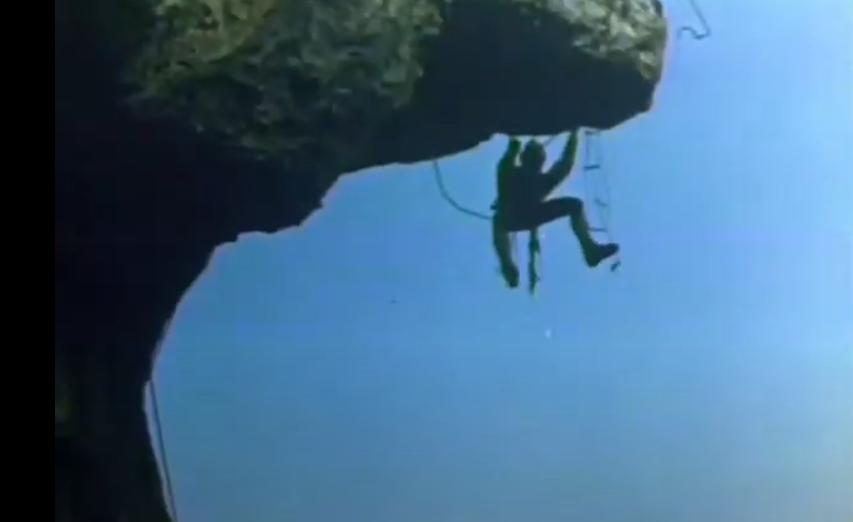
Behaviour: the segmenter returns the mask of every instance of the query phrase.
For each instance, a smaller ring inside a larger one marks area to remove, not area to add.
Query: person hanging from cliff
[[[531,292],[538,280],[535,270],[535,257],[539,254],[538,227],[562,218],[568,218],[570,226],[580,245],[586,265],[593,268],[619,252],[619,245],[615,243],[599,243],[593,238],[582,200],[575,197],[562,197],[546,199],[558,186],[568,179],[574,165],[579,145],[579,130],[575,129],[571,133],[561,156],[547,172],[542,172],[547,158],[544,146],[534,139],[529,140],[522,151],[519,139],[511,138],[505,152],[497,165],[497,198],[493,206],[492,229],[493,245],[499,261],[501,274],[509,287],[514,288],[519,285],[519,271],[513,258],[511,234],[527,231],[531,234],[529,249],[531,257],[528,271],[531,276]]]

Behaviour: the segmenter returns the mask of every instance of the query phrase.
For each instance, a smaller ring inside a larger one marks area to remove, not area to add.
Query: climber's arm
[[[506,150],[498,163],[497,170],[497,179],[498,197],[502,196],[501,191],[506,185],[506,183],[513,174],[521,148],[521,142],[516,138],[510,138]]]
[[[571,133],[569,138],[560,157],[545,174],[548,179],[547,184],[550,190],[547,190],[548,194],[555,188],[566,180],[570,175],[575,163],[579,146],[580,134],[579,129],[575,129]]]

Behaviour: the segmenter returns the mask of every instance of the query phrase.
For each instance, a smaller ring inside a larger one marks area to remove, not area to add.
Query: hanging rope
[[[158,450],[160,454],[169,507],[173,520],[177,522],[178,519],[177,514],[176,502],[166,450],[165,440],[163,431],[158,398],[154,379],[152,378],[149,384],[149,393],[152,406],[153,421],[158,441]]]
[[[487,221],[491,221],[492,217],[484,213],[478,212],[467,208],[458,203],[452,196],[447,189],[444,183],[443,177],[438,160],[433,160],[432,163],[435,179],[441,195],[446,202],[459,212],[472,217]]]
[[[444,182],[443,175],[438,160],[433,160],[432,163],[434,175],[439,191],[443,199],[456,210],[461,213],[485,221],[491,221],[492,217],[484,213],[469,209],[458,203],[449,192]],[[518,255],[518,250],[516,234],[512,233],[510,236],[510,250],[512,259],[517,263]],[[497,272],[501,272],[500,267]]]
[[[160,454],[162,470],[166,489],[167,499],[172,518],[174,522],[178,522],[178,517],[176,504],[176,500],[169,463],[167,456],[165,440],[155,380],[153,375],[149,382],[149,396],[152,408],[153,423],[157,438],[158,444],[158,450]],[[171,322],[170,320],[165,326],[162,334],[155,348],[154,355],[155,362],[162,347],[163,340]]]
[[[698,1],[699,0],[688,0],[691,6],[693,12],[700,24],[702,30],[698,30],[692,26],[686,25],[679,28],[677,35],[679,39],[686,34],[693,38],[695,40],[702,40],[711,36],[712,32],[709,24]]]
[[[594,130],[585,130],[584,169],[583,182],[587,200],[592,200],[593,206],[600,227],[592,227],[591,230],[604,234],[607,242],[615,242],[611,222],[611,190],[609,180],[603,169],[603,152],[600,141],[600,131]],[[615,272],[621,265],[621,259],[618,255],[611,267],[611,271]],[[598,191],[592,185],[594,180],[598,182]]]
[[[491,221],[492,217],[485,213],[480,212],[467,208],[456,201],[446,187],[438,159],[431,161],[435,180],[440,193],[443,199],[456,210],[461,213],[472,217],[486,221]],[[542,143],[543,148],[546,147],[557,138],[561,134],[554,134]]]

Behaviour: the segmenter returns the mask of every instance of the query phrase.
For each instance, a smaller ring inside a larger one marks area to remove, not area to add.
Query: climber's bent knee
[[[524,229],[530,229],[550,223],[559,219],[582,217],[584,209],[582,200],[572,197],[562,197],[545,201],[533,208],[529,216],[525,217],[524,221],[526,225]]]

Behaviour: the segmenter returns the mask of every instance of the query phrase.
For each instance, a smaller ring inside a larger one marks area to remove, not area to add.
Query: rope
[[[603,169],[603,153],[600,144],[600,132],[596,130],[586,130],[584,157],[584,188],[587,200],[592,199],[597,220],[602,226],[590,229],[602,233],[608,242],[615,242],[611,221],[611,190],[609,180]],[[600,190],[594,192],[592,185],[592,172],[597,172]],[[615,272],[621,265],[621,257],[617,256],[615,260],[611,265],[611,271]]]
[[[149,395],[152,408],[153,422],[158,443],[158,452],[160,453],[162,470],[166,489],[167,499],[173,521],[177,522],[178,518],[175,495],[169,463],[167,456],[165,439],[158,398],[156,383],[153,375],[149,382]],[[164,327],[164,331],[157,343],[154,353],[154,360],[159,355],[165,335],[171,322],[170,320]]]
[[[701,31],[691,26],[685,25],[679,28],[677,35],[679,39],[686,34],[690,36],[695,40],[702,40],[711,36],[712,32],[711,28],[697,0],[688,0],[692,10],[699,22],[701,27]]]
[[[444,182],[443,177],[438,160],[433,160],[432,163],[435,179],[441,195],[454,209],[466,215],[486,221],[491,221],[492,217],[484,213],[478,212],[467,208],[458,203],[452,196],[447,189]]]
[[[432,164],[435,180],[440,193],[443,199],[456,210],[461,213],[481,220],[491,221],[492,217],[487,214],[470,209],[462,205],[455,200],[448,190],[445,184],[439,162],[436,159],[431,162]],[[543,148],[546,147],[557,138],[561,134],[554,134],[542,143]]]
[[[177,522],[178,518],[177,513],[176,500],[166,450],[165,438],[163,431],[158,398],[153,377],[149,384],[149,393],[152,406],[153,419],[158,442],[158,450],[161,457],[161,461],[169,506],[173,520]]]

